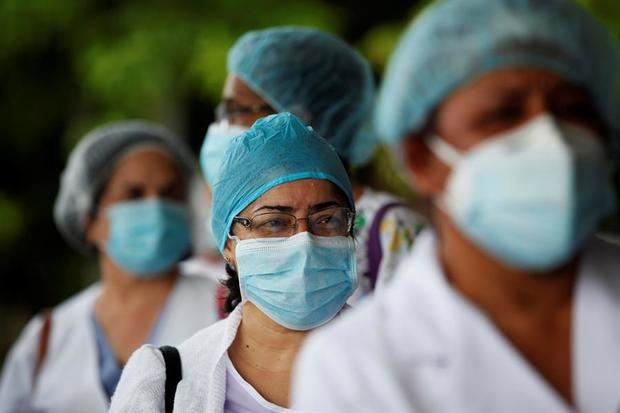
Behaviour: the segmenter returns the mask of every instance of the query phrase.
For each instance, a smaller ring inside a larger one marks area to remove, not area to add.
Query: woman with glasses
[[[289,385],[293,361],[307,332],[332,320],[342,309],[357,285],[354,242],[352,232],[354,216],[352,191],[346,172],[337,154],[329,144],[292,114],[282,113],[261,119],[249,130],[232,141],[217,179],[213,183],[213,209],[212,226],[218,247],[228,264],[229,273],[234,283],[229,283],[231,295],[241,299],[230,303],[234,308],[227,318],[199,332],[178,347],[180,363],[166,362],[161,349],[145,345],[133,355],[125,369],[111,405],[111,412],[160,411],[182,411],[231,412],[286,412],[289,401]],[[171,370],[177,373],[176,380],[171,379]]]
[[[399,191],[394,184],[398,179],[389,160],[381,157],[375,134],[368,127],[375,89],[370,66],[364,58],[346,43],[334,36],[315,29],[289,26],[264,29],[247,33],[238,40],[228,54],[228,76],[223,91],[223,101],[216,109],[216,121],[208,130],[201,155],[201,165],[208,181],[215,179],[230,139],[242,132],[263,116],[284,111],[293,113],[311,126],[333,146],[344,164],[351,182],[357,213],[355,229],[358,242],[357,267],[360,278],[360,288],[352,299],[355,300],[385,284],[389,279],[395,266],[410,248],[422,220],[399,198],[391,194]]]

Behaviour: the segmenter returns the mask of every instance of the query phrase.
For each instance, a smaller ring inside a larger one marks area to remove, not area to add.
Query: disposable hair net
[[[374,101],[375,91],[371,68],[366,60],[345,42],[334,36],[315,29],[298,27],[277,27],[247,33],[238,40],[228,54],[228,71],[238,76],[278,112],[292,112],[313,128],[333,145],[340,156],[353,167],[367,162],[376,148],[377,140],[372,130],[371,114]]]
[[[402,38],[387,68],[375,115],[375,124],[382,138],[395,142],[422,128],[434,109],[459,86],[496,69],[510,67],[530,67],[547,69],[583,86],[589,91],[599,112],[613,133],[618,130],[620,119],[620,60],[617,43],[608,31],[572,0],[444,0],[432,6],[411,25]]]
[[[60,187],[54,206],[54,220],[60,232],[71,245],[86,253],[94,252],[94,248],[86,239],[85,228],[89,214],[94,210],[97,199],[114,169],[118,160],[131,150],[145,144],[158,146],[175,159],[188,189],[192,180],[198,176],[191,153],[184,143],[162,126],[142,120],[133,120],[108,124],[95,129],[87,134],[71,152],[67,165],[61,176]]]
[[[305,126],[301,120],[292,114],[286,112],[259,119],[249,130],[233,139],[226,155],[218,176],[213,183],[212,220],[212,228],[219,250],[223,251],[233,218],[249,205],[270,189],[284,183],[304,179],[325,179],[336,185],[347,197],[350,207],[354,208],[351,186],[346,172],[342,163],[333,147],[310,127]]]

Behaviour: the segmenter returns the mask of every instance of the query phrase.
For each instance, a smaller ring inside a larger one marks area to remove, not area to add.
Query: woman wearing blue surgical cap
[[[100,281],[29,323],[7,357],[0,385],[0,412],[106,412],[124,365],[134,350],[144,343],[177,344],[201,328],[216,320],[215,292],[216,284],[209,280],[178,275],[177,263],[190,252],[190,228],[187,196],[190,184],[197,175],[191,155],[185,145],[160,126],[142,121],[126,121],[103,126],[89,133],[72,152],[62,178],[54,213],[56,224],[68,242],[81,251],[93,255],[99,263]]]
[[[334,36],[315,29],[298,27],[276,27],[247,33],[238,40],[228,54],[228,76],[223,92],[223,100],[216,110],[217,122],[210,126],[201,153],[201,162],[207,181],[215,180],[226,149],[232,138],[246,129],[257,119],[272,113],[287,111],[295,114],[312,127],[334,147],[347,168],[352,183],[357,212],[356,228],[358,273],[360,277],[360,288],[352,299],[354,301],[386,283],[400,259],[410,248],[422,220],[400,199],[388,193],[371,188],[367,174],[374,179],[377,171],[369,171],[372,157],[377,149],[377,142],[369,127],[375,89],[370,66],[363,57],[343,41]],[[380,172],[385,175],[389,165],[384,163]]]
[[[290,376],[294,358],[307,332],[332,320],[341,310],[357,285],[352,230],[354,215],[351,187],[345,170],[337,154],[327,142],[289,112],[262,118],[250,129],[233,140],[213,187],[212,224],[218,247],[238,278],[242,299],[227,318],[201,331],[178,347],[178,352],[168,349],[163,352],[153,346],[144,346],[133,355],[125,369],[111,405],[111,412],[162,411],[207,412],[288,412]]]
[[[419,189],[434,202],[434,228],[420,235],[391,287],[368,306],[310,338],[297,367],[293,406],[303,411],[350,412],[617,412],[620,406],[620,248],[596,236],[597,226],[614,208],[610,168],[618,163],[617,151],[620,121],[620,57],[617,41],[573,0],[441,0],[427,10],[406,32],[388,67],[376,119],[385,136],[402,143],[407,162]]]

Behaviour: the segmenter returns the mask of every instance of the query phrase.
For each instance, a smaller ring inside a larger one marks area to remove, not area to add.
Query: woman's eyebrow
[[[330,207],[337,206],[339,207],[342,206],[341,203],[334,200],[329,201],[316,204],[315,204],[309,207],[309,212],[313,212],[322,210]]]
[[[289,213],[294,211],[294,208],[290,207],[291,206],[273,205],[265,205],[255,209],[252,213],[254,214],[260,211],[265,210],[274,210],[282,212],[286,212]]]

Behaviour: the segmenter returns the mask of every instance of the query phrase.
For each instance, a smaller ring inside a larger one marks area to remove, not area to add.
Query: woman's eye
[[[519,107],[511,106],[503,106],[505,107],[500,107],[485,114],[481,117],[482,124],[486,126],[507,122],[518,121],[522,113]]]
[[[329,224],[333,217],[331,216],[322,216],[324,217],[320,217],[315,221],[319,224]]]
[[[127,190],[125,198],[130,200],[134,200],[142,198],[144,196],[144,192],[142,188],[140,187],[131,187]]]
[[[326,226],[335,226],[340,225],[341,221],[338,216],[332,215],[324,215],[319,217],[314,221],[315,225]]]
[[[280,220],[271,220],[266,223],[267,226],[272,227],[280,227],[284,225],[282,221]]]
[[[286,227],[286,223],[284,220],[278,219],[271,219],[259,223],[258,226],[259,228],[268,229],[278,229]]]

